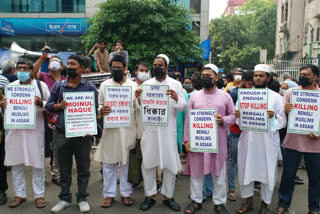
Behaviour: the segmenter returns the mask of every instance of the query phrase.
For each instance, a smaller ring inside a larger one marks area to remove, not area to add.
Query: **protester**
[[[94,160],[102,162],[103,176],[104,185],[103,186],[103,194],[104,200],[102,204],[103,209],[111,207],[113,201],[117,194],[117,167],[119,162],[120,168],[120,193],[123,204],[130,207],[134,202],[131,197],[132,189],[132,184],[128,182],[128,168],[129,150],[135,148],[136,138],[136,127],[135,112],[136,106],[134,100],[134,95],[136,88],[136,83],[127,77],[126,61],[123,56],[117,55],[112,58],[110,65],[112,77],[101,84],[99,92],[99,108],[102,116],[110,114],[112,110],[112,106],[106,105],[106,97],[105,86],[130,86],[132,89],[132,98],[131,103],[133,103],[131,116],[132,125],[131,127],[111,128],[104,128],[101,139],[94,157]]]
[[[109,62],[109,55],[107,49],[106,51],[106,46],[104,41],[99,41],[98,44],[98,49],[94,51],[94,57],[96,64],[98,72],[103,73],[110,73]]]
[[[143,158],[142,169],[144,183],[144,187],[146,198],[139,208],[142,210],[148,210],[154,205],[157,191],[156,182],[156,167],[159,166],[163,169],[163,182],[161,192],[164,196],[163,199],[163,203],[171,209],[175,211],[180,211],[180,206],[175,201],[173,197],[176,177],[176,175],[181,168],[181,165],[178,153],[177,144],[177,135],[176,137],[177,130],[176,123],[177,111],[184,111],[187,105],[181,83],[167,76],[168,72],[169,58],[163,54],[159,54],[154,60],[154,68],[153,72],[155,77],[144,82],[144,84],[155,85],[168,85],[170,89],[166,92],[170,96],[169,103],[168,127],[161,127],[145,126],[141,140],[141,146]],[[136,92],[136,97],[140,100],[142,90],[138,89]]]
[[[318,214],[320,210],[319,204],[320,198],[320,170],[319,172],[320,164],[320,136],[318,136],[313,133],[309,133],[308,135],[289,133],[286,134],[283,145],[285,148],[283,158],[283,171],[279,191],[279,199],[278,206],[273,212],[278,214],[287,213],[290,206],[294,191],[295,185],[295,180],[298,167],[302,157],[303,156],[305,160],[306,168],[309,181],[308,194],[308,202],[309,214]],[[311,63],[300,68],[299,75],[299,86],[293,89],[316,90],[320,90],[318,84],[317,86],[316,81],[319,76],[319,68]],[[289,112],[293,109],[293,105],[290,100],[292,89],[288,89],[284,97],[285,113],[288,117]]]
[[[34,102],[36,106],[36,129],[9,129],[8,133],[5,140],[6,141],[5,148],[5,166],[11,166],[13,187],[15,194],[14,200],[9,203],[9,207],[13,208],[17,207],[22,203],[26,201],[26,187],[24,171],[25,166],[32,166],[32,181],[35,198],[35,206],[38,208],[42,208],[46,206],[46,202],[44,198],[45,190],[44,142],[44,116],[43,112],[45,109],[44,107],[49,96],[49,90],[45,83],[34,80],[30,74],[33,68],[33,63],[28,60],[19,60],[16,66],[18,80],[17,80],[9,84],[14,85],[29,85],[36,86],[36,94]],[[5,110],[8,101],[5,99],[0,102],[1,109]]]
[[[292,81],[292,77],[290,73],[287,72],[283,74],[283,81],[287,83],[289,87],[290,88],[297,87],[298,85],[296,82]]]
[[[11,60],[6,60],[2,62],[2,73],[1,75],[5,77],[10,83],[17,80],[19,79],[17,78],[16,73],[15,62]]]
[[[281,82],[280,85],[280,89],[279,94],[282,96],[284,96],[289,88],[288,83],[284,82]]]
[[[200,91],[193,93],[188,104],[188,111],[184,129],[185,133],[184,138],[188,153],[186,166],[184,174],[191,175],[190,180],[190,196],[192,203],[185,209],[185,213],[194,213],[201,209],[202,205],[201,204],[203,199],[202,194],[202,190],[204,178],[204,175],[211,174],[213,179],[212,180],[214,185],[212,199],[215,205],[215,211],[221,214],[225,214],[229,213],[225,206],[227,198],[226,189],[226,179],[227,151],[226,126],[227,127],[236,121],[234,105],[233,105],[231,97],[226,93],[216,88],[216,82],[218,79],[218,68],[212,64],[206,64],[202,72],[201,81],[204,89]],[[218,127],[218,143],[219,153],[213,153],[191,152],[190,148],[189,135],[189,113],[191,109],[216,109],[216,113],[215,116]]]
[[[129,56],[128,51],[123,50],[124,46],[124,43],[122,41],[118,40],[119,41],[116,41],[115,51],[112,51],[109,56],[109,62],[111,62],[112,58],[116,55],[120,55],[124,57],[127,65],[128,65],[129,60]]]
[[[43,81],[48,87],[50,91],[56,82],[63,80],[66,80],[66,78],[61,72],[63,69],[63,63],[61,59],[57,56],[53,56],[50,58],[48,67],[49,73],[43,72],[39,72],[42,65],[44,61],[48,58],[48,54],[45,50],[49,48],[50,47],[46,46],[42,48],[42,56],[35,62],[34,67],[32,74],[34,78]],[[58,162],[57,160],[56,147],[55,140],[54,142],[55,137],[52,129],[47,129],[48,135],[47,134],[48,139],[47,140],[52,143],[51,144],[52,152],[52,171],[51,169],[52,182],[58,185],[60,185],[60,175]],[[54,120],[55,114],[49,111],[46,111],[47,123],[50,121]]]
[[[65,124],[64,111],[67,107],[67,102],[63,98],[63,92],[86,92],[93,91],[95,95],[95,106],[98,107],[98,93],[96,87],[82,79],[82,73],[84,69],[84,61],[83,57],[76,55],[71,55],[68,59],[67,72],[68,80],[60,81],[53,86],[46,108],[50,111],[58,114],[56,126],[56,151],[58,155],[58,161],[60,172],[60,183],[61,191],[59,195],[60,200],[51,210],[51,212],[55,213],[59,212],[68,207],[71,206],[72,195],[70,191],[72,176],[72,171],[73,155],[74,153],[77,166],[78,182],[78,186],[77,201],[81,212],[86,212],[90,211],[90,206],[87,201],[88,192],[86,192],[90,176],[89,168],[90,166],[90,160],[91,140],[90,136],[66,138],[65,133]]]
[[[184,89],[186,90],[188,94],[192,92],[194,89],[193,87],[191,78],[187,78],[189,77],[185,78],[182,84]]]
[[[237,171],[238,142],[240,137],[241,131],[237,123],[233,123],[235,124],[230,125],[227,136],[228,148],[228,162],[227,167],[228,171],[228,197],[227,195],[228,200],[232,201],[236,201],[235,190],[235,182]],[[253,72],[251,71],[246,71],[242,76],[241,82],[239,86],[234,89],[230,94],[232,98],[234,105],[236,105],[238,98],[238,89],[241,88],[253,88]]]
[[[80,55],[80,56],[84,57],[85,61],[85,68],[83,72],[85,74],[90,74],[93,70],[94,69],[91,57],[90,56],[86,56],[82,50],[78,50],[80,51],[77,51],[76,55]]]
[[[225,88],[225,92],[231,93],[230,92],[229,87],[232,86],[233,86],[234,80],[234,76],[233,73],[230,73],[226,75],[227,84]],[[233,88],[235,87],[231,87]]]
[[[269,128],[268,133],[257,132],[253,131],[242,131],[239,139],[238,152],[238,173],[241,195],[242,198],[246,198],[246,202],[241,207],[237,209],[237,213],[246,213],[253,209],[254,181],[261,182],[261,207],[260,214],[270,214],[271,212],[267,205],[271,203],[273,191],[276,181],[277,162],[280,154],[280,147],[279,132],[278,130],[284,127],[286,123],[286,119],[282,102],[281,97],[278,93],[266,88],[268,83],[271,79],[269,66],[264,64],[255,65],[253,80],[255,88],[267,89],[268,93],[268,104],[266,114],[268,114],[268,118]],[[240,113],[238,110],[235,115],[240,118]]]

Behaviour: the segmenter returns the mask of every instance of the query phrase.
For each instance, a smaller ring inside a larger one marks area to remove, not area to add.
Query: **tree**
[[[259,63],[259,53],[260,49],[267,49],[268,53],[268,59],[274,59],[275,41],[276,17],[277,3],[273,0],[247,0],[247,3],[240,6],[239,15],[226,16],[212,20],[210,24],[210,34],[212,43],[214,62],[228,71],[230,71],[237,67],[248,69],[252,69],[254,65]]]
[[[133,66],[140,61],[144,61],[151,65],[155,56],[160,53],[167,54],[174,64],[178,59],[184,63],[194,59],[201,61],[201,52],[199,47],[200,39],[189,27],[190,23],[189,11],[184,6],[178,6],[176,0],[109,0],[100,5],[100,11],[89,20],[89,28],[83,37],[84,43],[84,47],[87,49],[91,48],[98,40],[103,39],[111,44],[118,40],[122,40],[125,44],[125,48],[129,53],[129,66]]]

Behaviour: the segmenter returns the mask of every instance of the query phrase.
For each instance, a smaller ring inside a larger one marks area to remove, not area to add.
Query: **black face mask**
[[[73,78],[77,76],[76,69],[71,68],[67,68],[67,75],[71,78]]]
[[[123,80],[124,75],[124,71],[122,70],[111,70],[111,74],[113,78],[114,81],[119,83],[120,82]]]
[[[212,78],[210,77],[205,77],[201,78],[201,86],[202,84],[203,88],[208,89],[213,87],[214,85],[213,81],[212,83]]]
[[[303,76],[299,76],[299,83],[298,81],[299,85],[302,85],[300,86],[304,87],[308,86],[312,84],[312,82],[310,82],[310,79],[306,77]]]
[[[165,70],[159,67],[154,67],[156,68],[153,68],[152,72],[153,76],[157,79],[161,79],[165,77],[166,73]]]

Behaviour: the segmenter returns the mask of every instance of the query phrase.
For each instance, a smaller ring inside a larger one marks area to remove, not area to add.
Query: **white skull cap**
[[[210,69],[216,73],[217,76],[219,72],[219,71],[218,67],[216,65],[212,64],[206,64],[204,67],[204,69]]]
[[[169,60],[168,56],[164,54],[160,54],[156,56],[159,57],[164,58],[167,64],[168,67],[170,61]]]
[[[259,64],[255,66],[254,71],[262,71],[268,73],[270,73],[270,67],[268,65],[264,64]]]

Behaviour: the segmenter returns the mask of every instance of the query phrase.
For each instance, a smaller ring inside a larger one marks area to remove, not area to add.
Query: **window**
[[[200,14],[201,8],[201,0],[190,0],[190,8],[194,10],[196,10],[194,11],[198,14]]]
[[[85,13],[85,1],[87,0],[5,0],[5,2],[0,4],[2,4],[0,8],[0,13]]]

